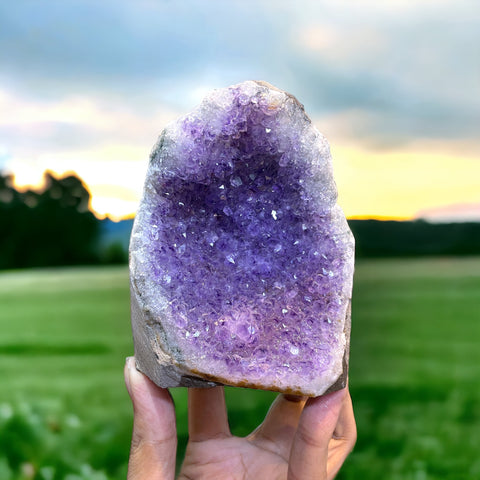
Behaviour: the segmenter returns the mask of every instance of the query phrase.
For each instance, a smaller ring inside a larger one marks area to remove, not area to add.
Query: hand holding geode
[[[312,125],[301,104],[292,96],[266,83],[249,81],[211,93],[196,110],[166,127],[152,153],[142,200],[135,220],[130,247],[132,322],[137,366],[160,386],[208,386],[219,383],[315,396],[344,386],[346,379],[350,330],[350,308],[354,255],[354,242],[343,213],[337,203],[328,142]]]

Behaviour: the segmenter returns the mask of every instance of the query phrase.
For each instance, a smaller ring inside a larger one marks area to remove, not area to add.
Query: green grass
[[[480,448],[480,351],[477,344],[480,336],[480,259],[465,258],[461,259],[385,260],[362,262],[357,265],[354,293],[351,365],[351,389],[355,407],[359,436],[357,447],[339,478],[346,479],[360,478],[417,479],[480,479],[480,463],[478,455]]]
[[[480,350],[477,345],[480,334],[480,258],[459,259],[386,260],[364,261],[357,263],[354,294],[350,384],[359,432],[357,445],[338,478],[343,479],[480,479],[480,388]],[[36,479],[125,479],[132,416],[130,404],[124,388],[122,371],[125,358],[132,350],[129,316],[128,270],[124,267],[8,272],[0,274],[0,453],[0,476],[1,480]],[[275,394],[248,390],[226,389],[233,432],[246,435],[261,420]],[[176,388],[173,392],[177,407],[180,449],[184,448],[186,437],[186,391]]]

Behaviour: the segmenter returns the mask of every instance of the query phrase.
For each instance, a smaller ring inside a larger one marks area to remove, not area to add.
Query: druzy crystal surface
[[[231,87],[214,91],[191,113],[168,125],[162,133],[151,155],[143,196],[135,221],[130,250],[133,330],[138,367],[160,386],[227,384],[274,390],[315,396],[344,385],[348,358],[354,243],[343,213],[337,204],[328,142],[311,123],[302,106],[294,97],[263,82],[248,81]]]

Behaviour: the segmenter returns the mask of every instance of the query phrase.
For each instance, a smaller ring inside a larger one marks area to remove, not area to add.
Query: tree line
[[[397,257],[435,255],[480,255],[480,222],[458,223],[431,223],[421,220],[409,221],[350,220],[349,224],[356,240],[356,257]]]
[[[80,179],[72,174],[58,179],[47,171],[44,176],[44,187],[39,191],[32,190],[20,191],[13,186],[13,176],[0,174],[0,269],[53,266],[98,263],[100,259],[97,247],[100,222],[89,209],[90,194]]]
[[[107,263],[126,263],[128,256],[128,243],[132,220],[122,222],[122,228],[115,227],[114,231],[106,235],[107,229],[115,225],[109,220],[100,221],[89,209],[90,195],[81,179],[71,174],[58,179],[49,172],[45,172],[44,187],[38,191],[32,190],[20,191],[15,188],[12,175],[4,175],[0,173],[0,269]],[[480,255],[480,222],[443,224],[432,224],[422,220],[412,221],[349,220],[349,224],[356,239],[356,257],[392,257],[434,255]]]

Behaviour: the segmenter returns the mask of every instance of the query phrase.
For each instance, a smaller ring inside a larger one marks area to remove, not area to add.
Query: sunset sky
[[[317,127],[330,140],[341,206],[349,217],[456,219],[480,219],[480,3],[476,0],[348,0],[282,1],[226,0],[102,0],[17,1],[0,3],[0,171],[14,174],[16,186],[39,185],[46,169],[58,174],[73,171],[83,179],[92,194],[92,208],[100,215],[119,217],[133,214],[138,203],[151,147],[165,124],[195,107],[209,90],[249,79],[263,79],[296,95]]]

